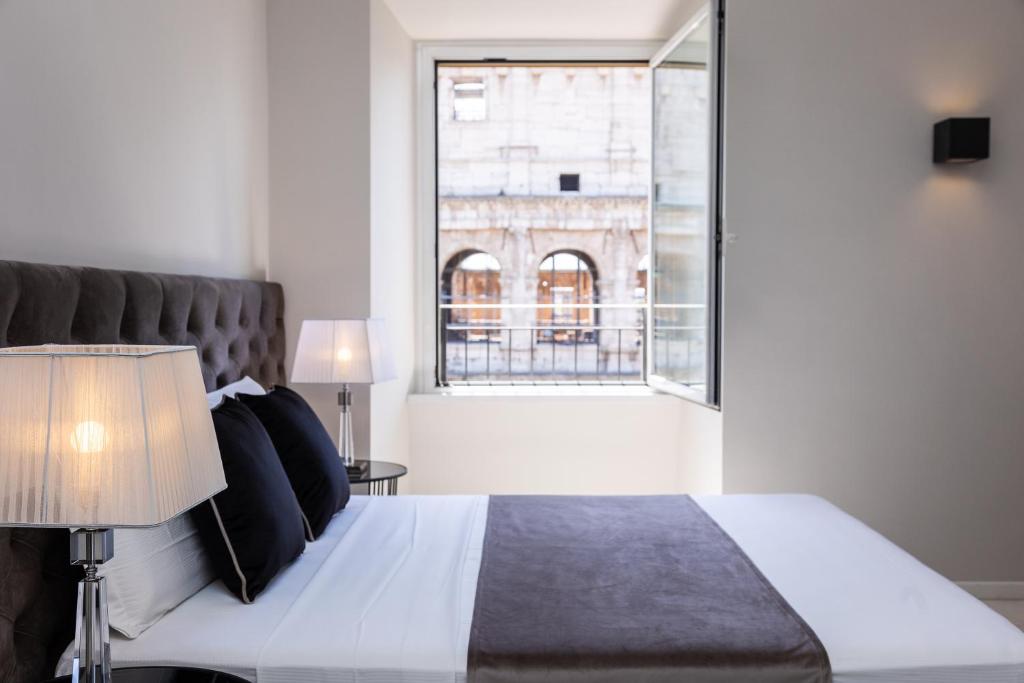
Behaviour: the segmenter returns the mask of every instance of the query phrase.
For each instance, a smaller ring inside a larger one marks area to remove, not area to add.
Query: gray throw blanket
[[[765,578],[732,539],[688,496],[598,497],[543,496],[491,496],[469,648],[468,670],[470,683],[745,682],[825,683],[832,679],[828,657],[817,636]]]

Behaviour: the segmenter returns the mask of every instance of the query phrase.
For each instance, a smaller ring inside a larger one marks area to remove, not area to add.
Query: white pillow
[[[260,384],[250,377],[247,376],[240,380],[207,394],[208,405],[211,410],[219,405],[224,397],[234,397],[238,394],[261,395],[265,395],[266,391]]]
[[[99,575],[106,577],[110,626],[128,638],[136,638],[168,612],[212,582],[215,578],[214,571],[202,547],[198,532],[189,514],[186,513],[158,527],[134,529],[114,529],[114,555],[112,560],[99,566]]]
[[[136,638],[168,612],[213,581],[215,576],[190,516],[186,513],[158,527],[137,529],[115,529],[114,534],[114,558],[99,567],[99,575],[106,577],[110,627],[129,638]],[[266,393],[263,387],[249,376],[206,395],[211,410],[227,396],[233,397],[238,393],[261,395]]]

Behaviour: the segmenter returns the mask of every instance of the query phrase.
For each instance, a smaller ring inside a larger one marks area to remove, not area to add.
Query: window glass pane
[[[482,121],[486,119],[486,101],[485,84],[481,78],[464,78],[452,82],[452,118],[457,121]]]
[[[711,152],[714,148],[711,121],[712,85],[708,68],[711,51],[710,18],[705,18],[654,70],[652,253],[653,269],[650,273],[653,323],[651,359],[652,375],[704,392],[708,391],[711,346],[714,342],[713,334],[709,335],[712,271],[710,241],[714,226],[711,220],[712,174]]]
[[[651,69],[644,63],[461,63],[437,64],[437,132],[438,384],[641,384],[645,379],[647,265],[649,217]]]
[[[563,192],[578,192],[580,189],[580,178],[579,174],[562,174],[560,177],[560,190]]]

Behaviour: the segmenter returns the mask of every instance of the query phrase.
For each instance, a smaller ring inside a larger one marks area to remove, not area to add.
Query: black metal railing
[[[646,323],[646,304],[466,304],[441,304],[443,325],[443,376],[445,384],[643,384],[644,378]]]
[[[699,304],[662,304],[654,306],[654,333],[649,335],[648,305],[644,303],[622,304],[583,303],[572,304],[442,303],[442,352],[440,357],[442,385],[633,385],[645,383],[649,365],[659,374],[684,383],[703,383],[705,354],[706,306]]]

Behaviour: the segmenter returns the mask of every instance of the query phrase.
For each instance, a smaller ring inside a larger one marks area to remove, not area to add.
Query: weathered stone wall
[[[501,303],[526,304],[537,303],[538,267],[547,256],[558,251],[581,252],[594,266],[600,303],[637,304],[645,302],[644,281],[637,273],[649,250],[649,189],[651,169],[651,83],[648,69],[634,66],[509,66],[443,66],[438,72],[438,175],[439,273],[462,252],[485,251],[500,262]],[[637,379],[642,369],[642,333],[631,330],[645,324],[639,309],[601,309],[599,343],[558,349],[527,331],[504,332],[499,342],[484,345],[452,344],[447,352],[449,365],[456,375],[469,364],[469,375],[486,373],[487,366],[517,373],[579,374],[580,368],[592,368],[594,376],[623,373]],[[700,211],[675,206],[663,244],[682,256],[699,254]],[[483,89],[484,113],[482,120],[454,120],[456,83]],[[681,166],[665,190],[674,202],[685,197],[694,160],[681,156],[669,162]],[[523,328],[536,324],[536,311],[526,308],[504,309],[501,321],[505,327]],[[661,138],[692,134],[695,111],[679,111],[691,124],[660,130]],[[579,192],[560,192],[559,174],[579,174]]]

